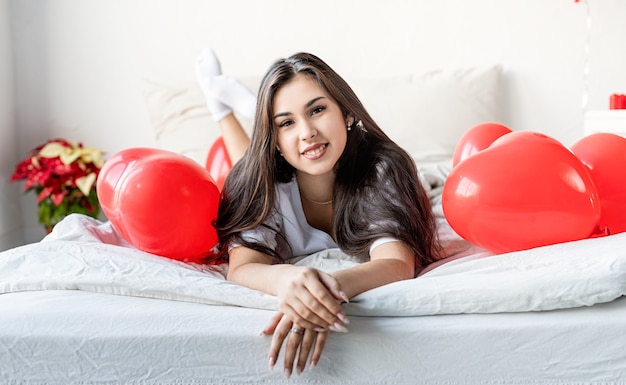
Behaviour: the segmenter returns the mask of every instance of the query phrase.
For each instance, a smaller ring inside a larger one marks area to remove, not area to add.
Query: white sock
[[[257,98],[255,94],[242,83],[238,80],[225,75],[214,76],[211,85],[213,94],[223,103],[246,118],[252,120],[255,114]]]
[[[221,76],[221,66],[214,51],[210,48],[205,48],[196,60],[195,69],[197,81],[205,97],[206,103],[212,117],[216,122],[221,120],[233,111],[230,108],[222,102],[219,97],[215,94],[214,79]]]

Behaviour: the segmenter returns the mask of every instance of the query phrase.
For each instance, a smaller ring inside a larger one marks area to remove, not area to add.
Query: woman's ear
[[[348,114],[346,117],[346,125],[347,127],[351,127],[354,123],[354,119],[355,120],[353,116]]]

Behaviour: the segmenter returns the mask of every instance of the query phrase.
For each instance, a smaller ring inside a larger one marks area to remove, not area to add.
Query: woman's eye
[[[322,106],[316,106],[318,107],[314,107],[311,112],[312,115],[315,115],[325,110],[326,107]]]
[[[286,127],[294,123],[293,122],[292,120],[286,120],[282,122],[279,125],[279,127]]]

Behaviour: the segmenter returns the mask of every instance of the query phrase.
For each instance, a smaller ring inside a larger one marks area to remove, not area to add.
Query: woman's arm
[[[352,268],[331,273],[337,280],[345,293],[351,298],[365,291],[397,281],[414,278],[415,270],[415,256],[411,249],[403,242],[399,241],[393,241],[381,245],[372,250],[370,261],[358,265]]]
[[[347,298],[338,282],[331,275],[312,268],[285,264],[272,265],[270,256],[240,245],[229,252],[229,266],[227,279],[238,284],[273,295],[278,296],[279,310],[295,323],[302,327],[309,328],[332,328],[341,329],[346,315],[340,305],[341,300]]]

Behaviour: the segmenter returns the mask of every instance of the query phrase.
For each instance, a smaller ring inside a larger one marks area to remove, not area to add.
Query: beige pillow
[[[194,160],[204,167],[209,149],[214,142],[221,134],[217,123],[213,120],[209,111],[206,106],[204,97],[199,87],[193,82],[175,85],[163,83],[151,80],[143,80],[143,93],[154,132],[157,145],[160,148],[182,154]],[[235,114],[245,128],[250,133],[251,122],[243,117]],[[256,79],[246,79],[244,83],[249,87],[255,87]]]
[[[390,137],[404,148],[416,159],[432,159],[452,157],[456,144],[465,131],[479,123],[501,120],[500,88],[502,71],[500,66],[466,68],[453,70],[438,70],[418,75],[380,79],[355,79],[349,82],[373,118]]]
[[[466,130],[479,123],[490,121],[501,121],[500,88],[502,67],[498,66],[485,67],[472,67],[453,70],[439,70],[421,74],[391,77],[346,79],[373,117],[385,132],[417,159],[430,159],[451,158],[457,142]],[[204,165],[209,148],[221,133],[210,115],[199,87],[193,83],[173,85],[147,80],[144,83],[144,95],[159,147],[183,154]],[[261,77],[241,80],[256,93]],[[246,129],[250,132],[250,122],[239,117]]]

